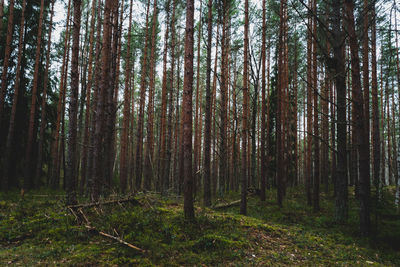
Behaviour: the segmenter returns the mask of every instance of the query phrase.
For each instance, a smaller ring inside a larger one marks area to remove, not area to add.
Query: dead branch
[[[80,204],[67,206],[67,208],[71,209],[84,208],[97,206],[106,205],[117,203],[121,203],[132,202],[132,204],[139,205],[140,203],[137,199],[133,198],[128,198],[126,199],[111,200],[109,201],[99,202]]]
[[[86,229],[87,228],[92,231],[94,231],[101,235],[109,238],[119,242],[120,243],[138,251],[142,253],[145,253],[146,251],[123,240],[115,236],[113,236],[104,232],[100,231],[93,227],[88,225],[86,225]]]

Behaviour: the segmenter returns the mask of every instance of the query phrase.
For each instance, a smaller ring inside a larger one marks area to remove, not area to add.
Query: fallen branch
[[[241,201],[240,199],[238,200],[224,204],[220,204],[216,205],[213,207],[211,208],[214,209],[222,209],[227,208],[238,205],[239,205]],[[255,194],[256,193],[249,193],[248,196],[249,197]]]
[[[142,253],[145,253],[146,251],[125,241],[115,236],[113,236],[104,232],[100,231],[95,228],[88,225],[86,225],[86,229],[87,228],[92,231],[96,231],[97,233],[101,235],[109,238],[119,242],[120,243],[138,251]]]
[[[213,207],[213,209],[221,209],[228,208],[233,206],[238,205],[240,204],[241,200],[237,200],[226,204],[220,204]]]
[[[106,205],[117,203],[120,203],[131,202],[136,205],[139,205],[140,203],[137,199],[130,197],[132,198],[113,200],[101,202],[99,202],[80,204],[67,206],[67,208],[71,209],[82,208],[97,206]]]

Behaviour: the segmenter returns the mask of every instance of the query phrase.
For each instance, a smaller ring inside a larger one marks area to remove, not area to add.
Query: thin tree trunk
[[[344,41],[343,43],[344,34],[341,28],[341,0],[332,0],[332,15],[333,19],[332,23],[333,33],[331,42],[334,54],[333,60],[334,68],[335,86],[337,94],[337,165],[335,177],[336,177],[336,186],[335,215],[336,219],[339,223],[347,221],[348,216],[348,197],[347,178],[346,143],[347,138],[346,133],[346,91],[345,76],[344,47]]]
[[[68,145],[67,166],[64,179],[65,183],[67,196],[66,201],[66,205],[74,205],[77,201],[76,196],[77,174],[77,159],[76,161],[77,153],[77,123],[79,82],[79,43],[81,20],[81,0],[74,0],[73,3],[74,16],[73,25],[73,41],[72,46],[71,69],[71,90],[69,100],[69,112],[68,135]]]
[[[262,82],[261,87],[262,85],[262,97],[261,104],[262,102],[261,121],[261,172],[260,195],[260,200],[265,202],[266,197],[265,193],[266,187],[266,146],[265,142],[266,137],[265,134],[266,128],[265,130],[266,124],[265,120],[266,118],[266,77],[266,0],[263,0],[262,13]]]
[[[24,189],[31,189],[34,185],[34,178],[32,174],[32,152],[33,142],[35,142],[34,134],[35,114],[36,110],[37,94],[39,74],[40,55],[41,51],[42,29],[43,24],[44,4],[44,0],[41,0],[41,4],[38,31],[37,38],[36,51],[34,73],[31,103],[29,121],[28,132],[27,145],[25,159]]]
[[[190,220],[194,220],[193,193],[193,184],[192,161],[192,102],[193,80],[193,52],[194,40],[193,36],[194,14],[194,0],[187,0],[186,13],[185,55],[185,68],[184,81],[182,114],[183,116],[183,135],[184,157],[183,159],[184,163],[184,173],[185,177],[184,182],[184,214],[186,219]]]
[[[8,69],[10,61],[11,49],[11,44],[13,37],[13,28],[14,10],[15,0],[11,0],[9,1],[8,12],[9,14],[8,19],[7,34],[5,46],[5,53],[3,61],[3,66],[1,78],[0,99],[0,125],[1,125],[3,117],[3,112],[6,93],[7,87],[7,81]]]
[[[46,106],[47,96],[48,78],[50,63],[51,42],[53,22],[54,10],[54,6],[55,0],[52,0],[51,15],[49,26],[48,40],[46,58],[46,67],[44,75],[43,88],[42,102],[41,109],[41,120],[39,138],[37,162],[36,170],[35,175],[36,179],[40,179],[42,170],[43,150],[44,136],[46,124]]]
[[[151,189],[151,184],[152,184],[154,169],[153,171],[154,160],[153,156],[154,152],[154,135],[153,131],[154,125],[154,104],[155,82],[155,64],[156,34],[157,12],[157,0],[155,0],[154,3],[152,31],[151,43],[150,66],[150,70],[149,77],[150,75],[149,90],[148,117],[147,131],[146,154],[145,158],[144,183],[144,189],[149,190]]]
[[[149,16],[150,4],[150,0],[148,0],[147,4],[145,34],[145,42],[143,50],[143,59],[141,69],[140,97],[140,104],[139,109],[138,122],[136,152],[136,163],[135,165],[136,169],[135,173],[136,179],[135,185],[137,190],[141,189],[142,183],[142,171],[143,167],[142,163],[143,145],[143,135],[144,113],[145,98],[146,86],[147,59],[148,40],[149,38],[148,34]]]
[[[211,100],[212,96],[211,87],[211,57],[212,35],[212,6],[213,2],[212,0],[208,0],[207,38],[207,51],[206,82],[206,92],[205,115],[205,121],[204,144],[204,202],[204,206],[208,207],[211,206],[211,119],[212,121],[211,112]]]
[[[241,186],[241,195],[240,214],[245,215],[247,214],[247,130],[248,132],[247,126],[248,104],[248,62],[249,30],[249,5],[248,0],[245,0],[245,8],[244,12],[245,17],[244,30],[244,58],[243,81],[243,109],[242,132],[242,163]]]

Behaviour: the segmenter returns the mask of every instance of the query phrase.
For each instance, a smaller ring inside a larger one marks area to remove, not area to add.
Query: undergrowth
[[[27,193],[23,199],[16,193],[0,194],[0,265],[8,264],[17,265],[112,266],[129,265],[152,266],[231,266],[291,266],[295,265],[310,266],[318,265],[323,266],[340,265],[349,266],[400,266],[400,223],[399,216],[394,207],[390,206],[390,194],[383,196],[388,202],[384,210],[382,205],[373,209],[379,213],[372,216],[375,231],[370,239],[360,238],[358,234],[357,201],[351,200],[348,224],[337,225],[333,219],[334,203],[332,198],[323,194],[321,198],[321,212],[313,213],[311,208],[306,205],[302,190],[297,188],[289,190],[282,209],[278,208],[274,200],[275,194],[269,192],[267,202],[260,202],[256,196],[249,197],[248,216],[238,215],[238,206],[221,211],[216,211],[206,208],[196,208],[196,220],[192,222],[185,221],[182,209],[182,199],[174,197],[165,198],[155,194],[140,194],[136,196],[141,205],[128,203],[86,208],[82,209],[86,222],[78,218],[80,213],[73,214],[65,207],[64,198],[60,192],[38,191]],[[98,234],[99,230],[119,238],[144,250],[143,253]],[[238,194],[228,194],[218,202],[236,200]],[[97,231],[90,230],[84,225],[88,223]]]

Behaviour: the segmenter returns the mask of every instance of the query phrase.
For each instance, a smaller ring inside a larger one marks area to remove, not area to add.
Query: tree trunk
[[[125,194],[127,187],[128,169],[127,162],[128,154],[127,156],[128,148],[128,138],[130,118],[130,112],[131,90],[129,82],[130,82],[130,75],[131,71],[130,67],[131,55],[131,46],[132,24],[132,12],[133,0],[131,0],[130,3],[129,22],[128,33],[127,48],[125,66],[126,67],[125,72],[124,100],[123,119],[121,139],[120,162],[120,191]]]
[[[19,42],[18,47],[18,57],[16,69],[16,78],[14,86],[14,91],[13,102],[10,117],[8,131],[5,148],[5,152],[2,158],[2,168],[3,166],[2,175],[2,180],[1,186],[2,190],[7,191],[9,186],[10,180],[10,162],[14,137],[15,122],[19,93],[21,78],[21,63],[23,51],[24,35],[25,13],[26,4],[26,0],[24,0],[22,6],[21,18],[20,25]],[[1,123],[1,116],[0,118],[0,125]]]
[[[81,19],[81,0],[74,0],[73,3],[74,16],[73,25],[73,41],[72,46],[71,69],[71,90],[69,100],[69,112],[68,135],[68,144],[67,167],[65,175],[65,181],[67,197],[66,202],[67,205],[73,205],[77,203],[76,195],[77,173],[77,162],[76,158],[77,154],[77,123],[78,103],[79,81],[79,43]]]
[[[369,201],[370,195],[369,166],[369,155],[368,136],[366,133],[366,123],[364,110],[363,108],[364,102],[362,94],[360,76],[360,68],[358,52],[358,44],[356,38],[354,16],[353,12],[354,8],[354,4],[352,0],[345,0],[345,8],[347,24],[347,30],[349,35],[349,39],[351,54],[352,76],[352,89],[354,93],[354,97],[353,102],[355,103],[356,113],[356,118],[355,118],[357,130],[357,143],[359,146],[359,172],[360,176],[359,181],[360,218],[360,226],[361,234],[365,236],[369,235],[370,219],[370,205]]]
[[[152,22],[153,22],[152,26],[150,64],[150,72],[149,74],[150,78],[149,87],[148,114],[147,135],[145,163],[144,178],[144,189],[150,190],[153,178],[153,171],[154,160],[153,156],[154,152],[154,135],[153,131],[154,125],[154,104],[155,82],[155,63],[156,35],[157,13],[157,0],[155,0],[154,3],[153,17]]]
[[[344,41],[343,43],[344,34],[341,27],[341,0],[332,0],[332,15],[333,19],[332,24],[332,38],[331,42],[334,54],[333,60],[334,68],[335,86],[337,94],[337,165],[335,177],[336,177],[336,187],[335,214],[336,220],[340,223],[345,222],[348,217],[348,195],[347,180],[346,141],[347,138],[346,133],[346,86],[345,81],[346,69],[344,59]]]
[[[3,118],[3,112],[5,99],[7,88],[7,81],[8,69],[10,61],[11,49],[11,44],[13,37],[13,28],[14,8],[15,0],[10,0],[9,3],[8,10],[9,14],[8,19],[7,34],[5,46],[5,53],[3,61],[3,66],[1,78],[0,99],[0,126],[1,126]]]
[[[51,11],[51,16],[49,26],[48,40],[46,58],[46,67],[44,75],[43,88],[42,102],[41,109],[41,120],[39,138],[37,162],[36,170],[35,175],[36,179],[40,181],[42,169],[43,151],[44,136],[46,124],[46,106],[47,96],[48,78],[50,63],[51,42],[53,22],[54,6],[55,0],[53,0],[51,6],[52,4]]]
[[[136,169],[135,173],[136,179],[135,184],[137,190],[141,189],[142,181],[142,170],[143,140],[143,135],[144,113],[145,98],[146,88],[146,82],[147,62],[147,58],[148,38],[149,40],[148,32],[149,16],[150,4],[150,0],[148,0],[147,4],[145,34],[145,42],[143,50],[143,59],[141,69],[140,97],[140,102],[138,118],[138,122],[136,152],[136,163],[135,165]]]
[[[34,185],[33,177],[32,172],[32,148],[35,141],[34,134],[35,114],[36,110],[37,94],[39,74],[39,70],[41,47],[41,42],[42,38],[41,38],[43,22],[44,6],[44,0],[41,0],[41,5],[39,21],[36,49],[35,63],[34,72],[32,94],[30,112],[29,120],[28,133],[27,145],[25,159],[24,189],[31,189]]]
[[[96,123],[94,133],[93,169],[93,174],[90,196],[91,200],[97,201],[101,192],[100,190],[104,183],[104,175],[103,140],[103,132],[105,126],[103,120],[105,109],[106,91],[109,86],[110,72],[109,56],[111,52],[111,30],[112,24],[111,19],[111,15],[113,4],[113,0],[106,0],[104,8],[103,29],[103,35],[101,57],[101,62],[102,66],[101,71],[101,78],[98,95],[96,113]]]
[[[211,88],[211,57],[212,35],[212,6],[213,2],[212,0],[208,0],[207,38],[207,48],[206,85],[206,89],[205,117],[204,148],[204,206],[208,207],[211,206],[211,119],[211,99],[212,95]]]
[[[245,0],[245,8],[244,12],[245,17],[244,30],[244,57],[243,80],[243,116],[242,123],[242,163],[241,186],[241,195],[240,214],[245,215],[247,214],[247,134],[248,130],[247,127],[248,105],[248,79],[249,75],[248,70],[248,63],[249,31],[249,5],[248,0]]]
[[[186,13],[185,55],[185,60],[184,64],[185,68],[184,79],[182,115],[183,115],[183,135],[184,157],[183,159],[184,163],[184,214],[186,219],[190,220],[194,220],[193,191],[192,154],[192,102],[193,80],[193,52],[194,40],[193,36],[194,14],[194,0],[187,0]]]

